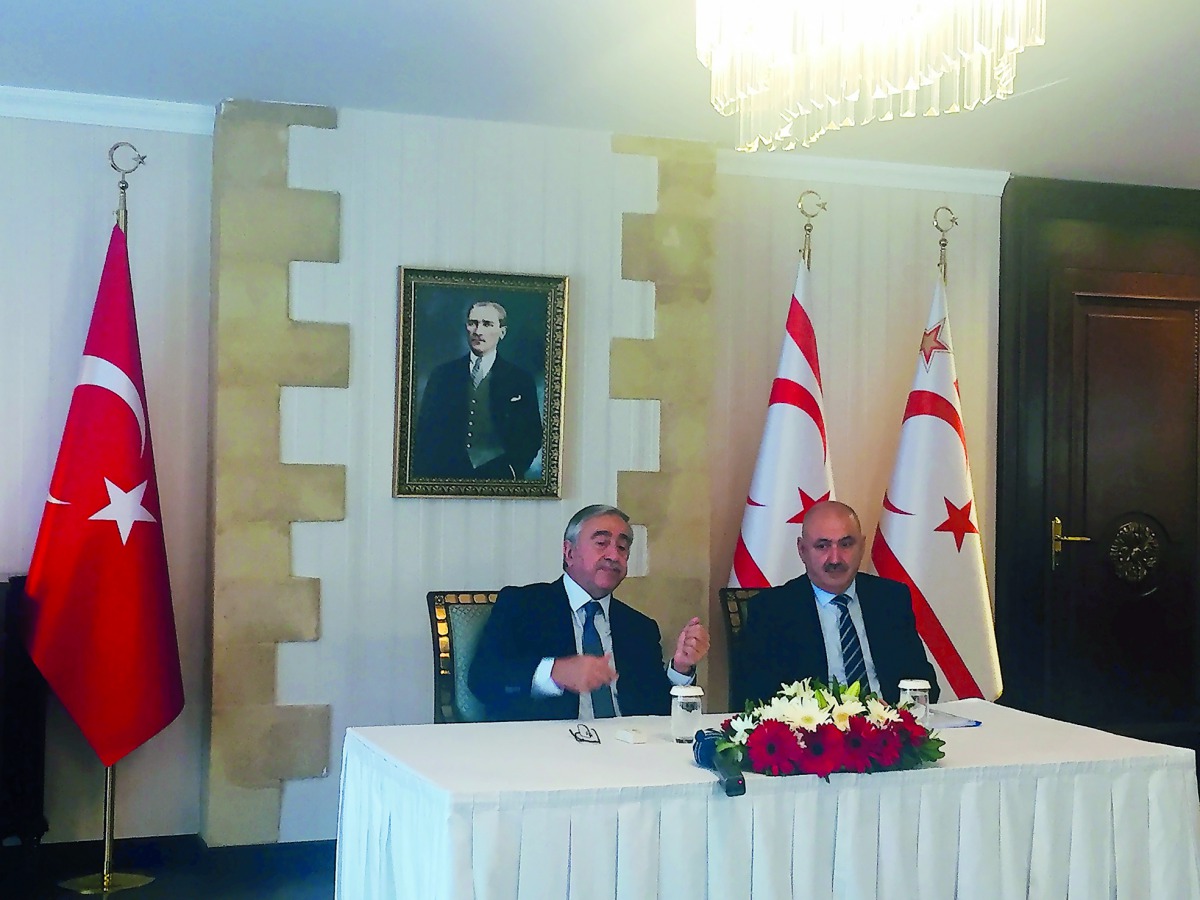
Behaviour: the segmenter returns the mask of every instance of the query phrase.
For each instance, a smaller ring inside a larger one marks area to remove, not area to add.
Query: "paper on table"
[[[963,727],[973,727],[981,725],[980,721],[959,716],[930,707],[921,723],[927,730],[932,730]]]

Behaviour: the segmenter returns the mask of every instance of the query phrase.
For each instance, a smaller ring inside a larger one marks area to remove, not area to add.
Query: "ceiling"
[[[212,105],[231,97],[552,125],[712,141],[731,148],[736,140],[736,122],[719,117],[708,104],[708,74],[694,56],[694,0],[213,0],[5,0],[0,38],[0,85]],[[972,112],[844,129],[795,154],[1008,171],[1020,175],[1200,188],[1200,3],[1195,0],[1142,0],[1130,3],[1095,0],[1047,0],[1047,44],[1019,56],[1015,96]]]

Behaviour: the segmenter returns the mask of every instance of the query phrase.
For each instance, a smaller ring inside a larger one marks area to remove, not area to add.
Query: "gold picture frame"
[[[393,483],[393,497],[560,498],[561,492],[562,401],[565,364],[565,329],[568,282],[567,276],[475,272],[405,267],[399,268],[396,402]]]

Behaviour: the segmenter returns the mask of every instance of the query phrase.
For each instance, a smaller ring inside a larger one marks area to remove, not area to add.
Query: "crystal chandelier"
[[[711,72],[711,102],[721,115],[739,115],[741,151],[785,149],[809,145],[827,132],[856,124],[969,110],[1012,94],[1017,54],[1027,47],[1044,43],[1046,0],[697,0],[697,56]]]

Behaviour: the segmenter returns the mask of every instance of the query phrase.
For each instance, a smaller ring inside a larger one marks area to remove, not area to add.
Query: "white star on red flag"
[[[144,481],[130,491],[124,491],[107,478],[104,479],[110,503],[89,517],[89,521],[112,521],[117,524],[123,546],[127,543],[134,522],[157,522],[155,518],[141,503],[149,482]]]

